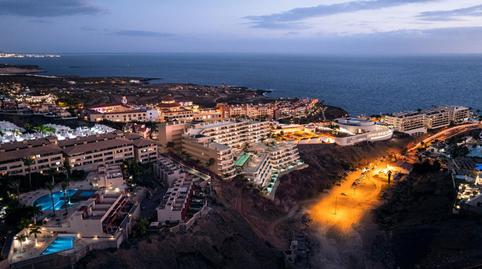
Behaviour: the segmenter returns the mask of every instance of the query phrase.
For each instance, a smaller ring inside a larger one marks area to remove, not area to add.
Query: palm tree
[[[51,177],[51,181],[52,185],[55,185],[55,175],[57,171],[56,169],[52,168],[51,167],[48,171],[48,175]]]
[[[27,235],[28,233],[28,228],[31,226],[32,222],[29,218],[22,218],[20,221],[20,222],[18,226],[19,229],[24,230],[22,229],[27,229]]]
[[[215,164],[216,160],[213,158],[209,158],[208,162],[207,163],[208,167],[209,167]]]
[[[130,183],[137,183],[141,174],[142,174],[142,169],[139,163],[134,161],[132,161],[128,163],[128,172],[132,175],[133,179],[133,182]]]
[[[54,186],[50,183],[52,182],[47,182],[46,184],[46,188],[48,189],[50,194],[51,204],[53,212],[53,216],[57,215],[56,214],[55,209],[55,205],[53,196],[53,192]]]
[[[65,159],[63,169],[65,173],[67,181],[71,180],[70,179],[71,171],[71,167],[68,161],[66,160]]]
[[[16,236],[15,239],[19,241],[21,250],[22,253],[23,251],[23,242],[25,242],[28,237],[24,234],[20,234]]]
[[[139,236],[143,236],[147,233],[149,225],[148,219],[142,218],[137,222],[137,231]]]
[[[68,213],[68,207],[70,203],[69,199],[70,199],[68,195],[67,194],[67,190],[69,186],[69,181],[67,180],[63,182],[62,181],[61,187],[63,192],[64,200],[65,215],[69,214]]]
[[[34,223],[35,225],[37,222],[37,216],[41,214],[42,212],[41,208],[40,208],[36,202],[35,202],[33,206],[30,209],[30,213],[31,213],[33,217]]]
[[[30,231],[29,230],[29,235],[32,235],[33,233],[35,240],[35,246],[39,245],[38,244],[38,234],[41,234],[41,226],[36,224],[32,224],[29,229]]]
[[[32,156],[23,159],[23,164],[28,167],[27,168],[29,182],[29,186],[30,190],[32,188],[32,184],[31,169],[31,165],[33,164],[34,160]]]
[[[12,179],[14,180],[10,181],[8,185],[10,189],[14,190],[16,192],[17,198],[17,200],[20,194],[20,180],[18,179]]]

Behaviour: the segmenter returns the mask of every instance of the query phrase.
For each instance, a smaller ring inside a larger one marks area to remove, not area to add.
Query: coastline
[[[20,65],[4,64],[0,64],[0,75],[16,75],[35,74],[40,73],[44,71],[39,66],[35,65]]]

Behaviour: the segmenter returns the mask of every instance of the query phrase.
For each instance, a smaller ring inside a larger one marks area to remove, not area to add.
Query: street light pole
[[[339,196],[335,196],[335,202],[334,215],[338,214],[337,213],[337,197]]]

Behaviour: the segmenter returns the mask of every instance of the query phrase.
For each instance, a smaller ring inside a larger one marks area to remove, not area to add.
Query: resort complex
[[[210,215],[213,208],[218,212],[226,200],[249,221],[257,223],[259,216],[251,215],[252,206],[265,210],[275,205],[288,211],[296,201],[277,196],[277,192],[285,195],[291,191],[281,187],[283,178],[295,189],[310,186],[317,190],[320,181],[304,181],[318,173],[314,167],[334,162],[338,163],[331,175],[339,179],[347,174],[347,182],[336,183],[336,188],[348,188],[334,198],[336,214],[339,200],[358,199],[355,206],[340,205],[340,214],[350,228],[357,223],[359,205],[367,192],[373,189],[379,194],[387,183],[402,181],[412,170],[411,160],[424,160],[429,163],[441,162],[451,173],[453,184],[458,194],[453,206],[453,213],[481,213],[482,193],[480,139],[469,138],[452,144],[431,140],[431,134],[443,138],[458,134],[458,128],[465,131],[475,129],[480,125],[469,108],[460,106],[442,106],[414,112],[404,112],[382,115],[349,117],[343,110],[327,116],[327,106],[313,98],[276,99],[259,102],[214,102],[209,106],[201,106],[188,99],[172,97],[185,88],[172,86],[170,95],[138,101],[132,94],[110,103],[85,106],[78,103],[67,107],[57,95],[31,91],[18,86],[8,85],[0,110],[11,118],[0,122],[0,182],[6,189],[0,198],[10,202],[0,208],[0,220],[6,220],[18,210],[29,210],[22,216],[16,216],[22,224],[3,239],[1,266],[13,268],[70,268],[92,251],[106,249],[117,249],[127,240],[131,243],[148,233],[175,236],[197,229],[196,223]],[[310,152],[311,148],[336,152],[352,152],[365,147],[375,149],[391,142],[400,143],[401,139],[417,141],[414,147],[406,150],[406,157],[391,152],[380,161],[354,168],[345,161],[331,160],[334,156]],[[293,265],[308,257],[304,236],[295,233],[286,256],[286,264]],[[313,221],[319,221],[323,212],[332,211],[330,207],[317,211],[319,215],[294,210],[294,214],[303,214],[301,223],[306,227]],[[27,124],[17,121],[17,116],[34,119]],[[223,87],[221,95],[238,91]],[[204,94],[194,94],[199,97],[212,92],[207,85]],[[225,227],[224,218],[213,217]],[[138,86],[142,82],[129,80],[129,84]],[[328,201],[334,193],[326,192]],[[260,221],[270,229],[278,229]],[[332,223],[334,214],[327,216]],[[192,88],[186,87],[188,95]]]

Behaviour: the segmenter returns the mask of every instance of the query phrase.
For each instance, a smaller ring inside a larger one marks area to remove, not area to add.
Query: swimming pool
[[[35,204],[43,211],[48,211],[52,210],[52,203],[51,199],[50,194],[47,194],[37,199],[34,204]],[[64,192],[62,191],[52,192],[53,202],[55,210],[59,210],[63,207],[65,203],[64,198]],[[66,194],[68,197],[72,197],[77,191],[77,189],[68,189]]]
[[[67,198],[78,198],[81,200],[85,200],[92,196],[96,192],[91,190],[83,190],[71,189],[67,189],[66,194]],[[51,198],[49,193],[37,199],[34,203],[43,211],[52,211],[52,203]],[[53,202],[55,210],[59,210],[63,208],[65,203],[64,195],[63,191],[52,192]],[[69,207],[72,205],[70,203]]]
[[[47,255],[56,253],[68,250],[73,249],[74,245],[75,237],[73,236],[59,236],[40,254],[43,255]]]

